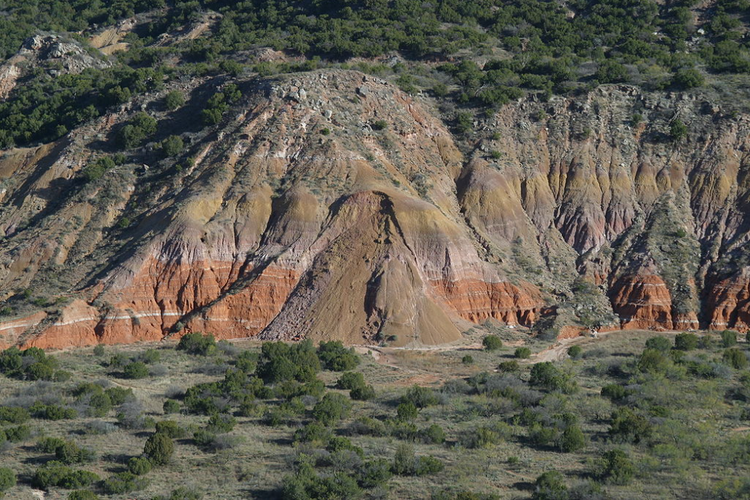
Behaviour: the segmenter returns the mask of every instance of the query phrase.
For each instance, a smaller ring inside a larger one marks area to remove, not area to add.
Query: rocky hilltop
[[[748,328],[750,275],[743,246],[748,236],[748,116],[724,111],[699,92],[643,92],[629,85],[607,85],[577,97],[555,96],[544,102],[531,95],[504,106],[487,120],[477,141],[459,141],[440,118],[429,97],[409,96],[386,81],[356,71],[321,70],[278,77],[237,79],[240,94],[215,128],[200,128],[198,116],[207,92],[222,90],[228,83],[220,77],[182,83],[189,103],[173,112],[160,107],[167,89],[150,92],[46,145],[6,150],[0,159],[0,294],[13,308],[0,324],[0,343],[50,347],[157,340],[194,330],[225,337],[341,339],[356,344],[387,339],[398,345],[455,341],[468,326],[491,319],[555,334],[592,328]],[[158,134],[140,152],[93,181],[81,179],[88,166],[107,154],[113,136],[141,110],[158,117]],[[178,163],[159,158],[159,146],[169,134],[183,139]]]

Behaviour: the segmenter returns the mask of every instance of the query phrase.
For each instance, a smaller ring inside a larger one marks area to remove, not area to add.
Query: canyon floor
[[[560,471],[569,498],[740,498],[750,466],[746,389],[750,372],[732,365],[725,351],[738,349],[747,363],[745,342],[725,348],[718,334],[697,334],[698,346],[688,352],[672,347],[676,334],[645,331],[624,331],[552,342],[531,339],[522,331],[498,330],[504,346],[491,352],[482,347],[483,334],[477,333],[451,345],[417,349],[369,346],[355,346],[357,365],[352,369],[375,389],[371,399],[351,400],[341,385],[342,373],[323,368],[312,384],[268,379],[268,348],[253,340],[221,342],[203,356],[176,349],[177,342],[146,343],[93,349],[70,349],[46,354],[69,379],[62,381],[35,381],[4,377],[0,389],[1,408],[26,408],[32,419],[14,422],[0,410],[1,429],[16,440],[3,442],[3,465],[18,474],[18,484],[7,492],[7,498],[29,498],[43,490],[47,499],[67,498],[69,490],[53,485],[39,486],[39,472],[56,465],[61,457],[41,444],[44,438],[58,438],[94,452],[82,463],[69,463],[67,467],[93,472],[100,478],[83,487],[104,498],[167,498],[180,485],[199,496],[174,496],[170,498],[241,499],[299,498],[287,491],[294,482],[336,480],[339,488],[353,484],[355,489],[330,498],[528,498],[537,492],[536,479],[547,471]],[[175,451],[169,462],[141,476],[128,476],[129,460],[141,455],[158,422],[170,420]],[[361,471],[377,462],[390,468],[404,448],[417,457],[431,457],[443,465],[423,475],[387,473],[376,482],[363,481]],[[341,395],[351,409],[321,425],[319,405],[332,394]],[[607,475],[605,459],[613,449],[625,453],[628,475],[625,481]],[[626,410],[638,416],[641,428],[624,433],[614,431]],[[570,448],[564,437],[570,425],[582,431],[583,441]],[[50,406],[75,410],[73,418],[50,420]],[[148,370],[140,378],[128,378],[128,365],[143,362]],[[555,371],[552,385],[540,383],[538,364]],[[102,410],[93,397],[103,391],[115,402]],[[663,336],[661,349],[643,349],[646,340]],[[412,400],[421,402],[410,416],[401,405]],[[612,384],[622,388],[619,399],[612,396]],[[658,353],[656,364],[645,362]],[[128,484],[122,492],[112,485]],[[205,410],[209,399],[216,409]],[[519,349],[530,349],[528,358]]]

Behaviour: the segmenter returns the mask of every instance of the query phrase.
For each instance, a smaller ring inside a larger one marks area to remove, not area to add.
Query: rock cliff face
[[[530,98],[504,107],[488,122],[480,140],[463,150],[426,98],[411,98],[382,80],[351,71],[327,70],[286,77],[239,82],[243,94],[216,131],[195,127],[202,95],[221,81],[196,82],[190,105],[172,114],[160,113],[162,135],[181,133],[188,143],[178,166],[149,152],[109,171],[104,178],[84,184],[79,171],[101,154],[107,139],[135,109],[158,110],[156,94],[75,131],[56,144],[6,151],[0,160],[0,231],[6,237],[0,251],[0,292],[8,305],[6,321],[0,324],[0,343],[49,347],[156,340],[190,331],[210,332],[220,338],[243,337],[341,339],[354,344],[388,338],[398,345],[455,341],[468,322],[480,323],[488,319],[538,328],[605,327],[685,329],[702,327],[746,329],[750,317],[750,282],[746,252],[748,203],[746,152],[750,125],[746,116],[725,116],[697,94],[644,94],[632,87],[603,87],[585,96],[537,102]],[[669,138],[670,123],[677,119],[689,124],[687,138]]]

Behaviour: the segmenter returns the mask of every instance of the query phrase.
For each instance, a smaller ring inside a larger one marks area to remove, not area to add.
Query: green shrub
[[[32,486],[42,489],[47,489],[55,486],[67,489],[77,489],[84,488],[95,482],[101,480],[97,475],[88,471],[73,469],[53,460],[45,464],[37,469],[31,481]]]
[[[89,490],[77,490],[70,492],[67,498],[69,500],[99,500],[99,496],[93,492]]]
[[[672,79],[672,85],[682,89],[690,89],[703,86],[705,81],[702,73],[693,68],[680,68],[675,74]]]
[[[103,490],[109,495],[122,494],[145,489],[148,485],[148,480],[145,478],[137,476],[129,472],[123,472],[113,475],[106,479],[102,485]]]
[[[103,417],[107,415],[112,408],[111,398],[104,392],[99,392],[92,395],[89,400],[89,404],[88,415],[94,417]]]
[[[569,426],[563,431],[558,443],[560,450],[567,453],[580,451],[586,446],[586,438],[579,426]]]
[[[169,436],[158,432],[149,437],[144,447],[144,455],[155,465],[164,465],[168,463],[174,452],[174,445],[172,440]]]
[[[613,413],[611,425],[608,432],[615,442],[630,443],[638,443],[650,437],[652,432],[652,427],[648,420],[641,415],[637,414],[629,408],[620,408]]]
[[[520,366],[518,362],[514,360],[507,361],[501,362],[498,366],[498,372],[505,373],[516,372],[520,370]]]
[[[358,466],[356,473],[357,483],[363,488],[371,489],[384,484],[388,482],[392,476],[390,463],[384,459],[373,459],[365,462]]]
[[[712,337],[709,335],[704,335],[699,338],[698,348],[705,349],[707,350],[712,348],[713,342]]]
[[[282,481],[281,491],[279,492],[280,498],[291,500],[314,500],[337,499],[356,499],[361,497],[362,493],[355,479],[342,472],[336,472],[322,476],[317,475],[310,465],[305,465],[294,475],[285,476]]]
[[[550,362],[542,362],[534,365],[531,370],[529,384],[533,386],[541,387],[550,390],[559,391],[568,394],[577,391],[577,383],[571,378],[569,374],[565,373],[560,370]]]
[[[625,82],[628,77],[627,69],[621,64],[608,58],[607,60],[600,64],[594,77],[599,83],[618,83]]]
[[[177,350],[184,350],[190,354],[206,356],[214,354],[216,351],[216,345],[214,337],[210,334],[205,336],[198,332],[194,333],[189,333],[183,336],[177,346]]]
[[[433,389],[416,385],[412,385],[401,398],[401,403],[412,402],[416,407],[421,409],[438,404],[440,400],[437,393]]]
[[[669,134],[671,138],[674,142],[679,142],[683,140],[687,136],[688,130],[687,126],[678,118],[672,121],[670,125],[670,130]]]
[[[324,425],[322,423],[313,421],[294,432],[294,442],[317,442],[322,446],[328,443],[332,435],[330,430]]]
[[[525,347],[520,347],[515,350],[514,355],[517,358],[522,359],[526,359],[530,358],[531,354],[531,350],[529,348]]]
[[[670,350],[672,346],[671,342],[667,338],[659,336],[650,338],[646,341],[645,348],[665,352]]]
[[[149,373],[147,365],[142,362],[138,361],[127,364],[123,369],[123,374],[124,378],[131,379],[140,379],[148,377]]]
[[[73,419],[77,417],[77,411],[73,408],[67,408],[57,405],[46,405],[36,404],[31,408],[36,418],[51,420]]]
[[[164,104],[167,109],[171,111],[175,110],[179,108],[184,105],[185,101],[185,97],[183,93],[179,91],[171,91],[167,93],[164,99]]]
[[[332,341],[328,342],[321,342],[318,348],[318,356],[320,360],[328,370],[339,371],[346,371],[354,369],[359,363],[359,359],[353,348],[349,349],[345,348],[342,342],[338,341]]]
[[[568,356],[569,356],[574,359],[579,359],[581,358],[583,354],[583,350],[580,346],[576,345],[570,347],[567,351]]]
[[[653,349],[645,349],[639,358],[637,366],[640,371],[651,373],[664,373],[669,368],[670,364],[668,358],[660,351]]]
[[[127,401],[135,399],[135,396],[131,388],[117,387],[112,387],[105,390],[104,392],[110,400],[111,405],[116,406],[121,405]]]
[[[94,348],[92,353],[96,356],[100,357],[104,355],[105,353],[105,349],[103,345],[101,344],[97,344]]]
[[[445,440],[445,434],[444,430],[438,424],[433,424],[428,427],[420,431],[419,435],[422,441],[429,444],[442,444]]]
[[[725,330],[721,332],[722,346],[725,348],[729,348],[735,346],[737,342],[737,332],[729,330]]]
[[[153,349],[148,349],[140,354],[137,358],[138,360],[148,364],[158,363],[161,358],[160,354],[157,350]]]
[[[21,426],[10,427],[4,428],[5,435],[7,440],[11,442],[21,442],[27,440],[31,435],[31,431],[29,427],[25,425],[19,425]]]
[[[149,473],[152,468],[152,464],[148,459],[139,457],[131,457],[128,462],[128,471],[132,474],[138,476],[144,475]]]
[[[495,335],[488,335],[483,338],[482,342],[483,348],[487,351],[494,351],[498,350],[502,348],[503,344],[501,339]]]
[[[391,469],[394,474],[404,476],[414,475],[416,471],[416,457],[412,446],[404,443],[398,445],[394,458]]]
[[[422,456],[417,459],[415,466],[414,475],[421,476],[435,474],[442,471],[444,469],[444,465],[442,461],[434,457],[430,456]]]
[[[380,131],[384,130],[388,127],[388,123],[384,120],[377,120],[372,123],[372,129],[376,131]]]
[[[698,337],[694,334],[685,332],[680,334],[676,335],[675,340],[675,349],[682,351],[688,351],[693,350],[697,347],[698,343]]]
[[[180,427],[176,421],[169,420],[165,420],[156,423],[155,429],[157,433],[162,433],[171,438],[175,439],[184,437],[186,433],[184,429]]]
[[[95,455],[93,451],[85,448],[81,448],[75,443],[71,441],[64,441],[55,448],[55,456],[58,461],[64,464],[68,465],[93,461],[95,459]]]
[[[0,423],[22,424],[30,419],[30,414],[26,409],[18,407],[12,407],[4,406],[0,408]]]
[[[622,485],[628,484],[632,479],[635,469],[633,464],[624,451],[619,449],[614,449],[605,453],[599,467],[598,476],[602,479],[613,484]]]
[[[630,395],[632,392],[627,390],[624,386],[617,384],[609,384],[601,388],[601,396],[607,398],[613,401],[619,401]]]
[[[163,410],[165,414],[179,413],[180,409],[180,404],[178,401],[171,399],[167,399],[163,405]]]
[[[165,139],[161,142],[160,146],[161,150],[161,154],[166,158],[174,157],[178,155],[184,151],[184,143],[181,137],[173,135],[170,135]]]
[[[12,469],[0,467],[0,497],[4,495],[4,491],[5,492],[16,485],[16,476]]]
[[[363,401],[367,401],[373,399],[376,395],[375,388],[371,385],[365,385],[354,388],[350,392],[350,398],[354,400]]]
[[[365,385],[365,380],[363,374],[358,372],[344,372],[337,382],[337,388],[344,390],[351,390]]]
[[[318,421],[327,426],[332,425],[342,418],[346,418],[351,410],[351,404],[347,398],[340,394],[334,393],[327,393],[313,408],[312,413],[313,417]]]
[[[145,112],[139,112],[117,133],[117,142],[120,147],[124,149],[130,149],[140,145],[143,142],[155,134],[157,129],[157,121]]]
[[[215,413],[209,418],[206,429],[209,432],[218,434],[231,432],[236,425],[236,419],[230,415]]]
[[[565,500],[569,497],[567,493],[568,489],[564,481],[563,475],[557,471],[551,471],[543,473],[536,479],[534,492],[532,495],[532,500]]]
[[[470,365],[474,364],[474,358],[470,355],[464,355],[461,360],[462,364],[466,365]]]
[[[38,451],[45,453],[54,453],[59,446],[63,446],[66,441],[60,438],[50,437],[43,437],[37,442],[36,447]]]
[[[26,376],[29,380],[45,380],[49,381],[54,379],[54,368],[45,362],[36,362],[27,367],[25,372]]]
[[[487,448],[498,444],[503,441],[501,434],[490,427],[482,426],[471,431],[465,440],[465,445],[470,448]]]
[[[734,348],[725,350],[723,357],[724,362],[736,369],[745,369],[748,365],[748,361],[747,357],[744,352],[736,348]]]

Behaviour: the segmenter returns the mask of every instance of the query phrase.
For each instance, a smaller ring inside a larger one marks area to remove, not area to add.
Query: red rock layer
[[[745,332],[750,329],[750,281],[748,277],[750,270],[746,270],[740,275],[713,283],[709,283],[706,302],[706,308],[709,313],[708,322],[710,328],[718,330],[733,329]]]
[[[697,316],[692,312],[685,314],[680,314],[674,311],[671,295],[665,282],[658,275],[642,275],[626,275],[618,279],[611,287],[611,298],[614,311],[619,315],[622,329],[664,329],[668,330],[695,329],[699,327]]]
[[[532,285],[523,282],[518,286],[505,282],[492,283],[476,280],[448,281],[438,280],[429,282],[435,292],[456,314],[462,318],[475,323],[480,323],[490,318],[512,325],[532,326],[538,316],[544,302],[538,289]]]

